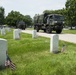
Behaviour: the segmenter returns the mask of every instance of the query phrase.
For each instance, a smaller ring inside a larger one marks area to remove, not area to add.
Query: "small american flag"
[[[5,67],[7,67],[11,69],[12,71],[15,70],[16,66],[15,65],[11,60],[7,54],[7,57],[5,63]]]
[[[15,64],[11,62],[10,65],[10,67],[12,71],[16,69],[16,68]]]
[[[65,45],[63,45],[61,51],[62,52],[64,52],[65,48]]]
[[[5,61],[5,67],[7,67],[11,69],[11,70],[15,70],[16,67],[14,63],[13,63],[8,60],[9,61]]]

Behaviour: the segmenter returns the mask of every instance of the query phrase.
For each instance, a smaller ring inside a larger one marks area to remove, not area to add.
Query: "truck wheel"
[[[60,34],[62,31],[63,30],[56,30],[56,33]]]
[[[46,28],[46,32],[49,33],[53,32],[52,31],[51,27],[47,26]]]
[[[46,29],[44,29],[44,32],[46,32]]]
[[[36,29],[36,26],[34,26],[34,29]]]

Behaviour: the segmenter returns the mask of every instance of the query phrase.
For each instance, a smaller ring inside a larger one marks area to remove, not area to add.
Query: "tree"
[[[43,13],[52,14],[59,14],[64,15],[64,11],[63,13],[64,9],[63,7],[63,9],[55,10],[47,10],[43,11]]]
[[[24,18],[25,23],[29,26],[32,25],[32,17],[31,19],[30,15],[25,15]]]
[[[76,26],[76,0],[67,0],[65,5],[66,7],[66,18],[67,24],[71,26],[71,30],[72,28],[72,26]]]
[[[20,12],[15,11],[11,11],[10,14],[9,12],[7,17],[6,15],[6,23],[9,25],[13,26],[17,26],[17,23],[20,21],[24,21],[26,23],[24,24],[30,25],[32,23],[32,19],[29,15],[23,16],[25,15],[20,14]]]
[[[4,24],[4,14],[5,12],[3,7],[0,7],[0,25]]]
[[[21,20],[23,15],[16,11],[11,11],[10,14],[9,12],[7,17],[6,15],[6,21],[7,25],[16,26],[17,21]]]

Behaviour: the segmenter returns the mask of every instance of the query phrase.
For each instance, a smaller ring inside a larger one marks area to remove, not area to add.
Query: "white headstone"
[[[5,35],[6,33],[5,32],[5,28],[2,28],[1,31],[1,35]]]
[[[15,29],[14,28],[13,37],[15,40],[20,39],[20,33],[19,29]]]
[[[6,56],[7,46],[7,40],[3,39],[0,38],[0,67],[6,66],[5,65]]]
[[[51,35],[50,46],[50,52],[55,53],[59,52],[58,51],[58,46],[59,38],[58,34],[53,34]]]
[[[10,32],[10,28],[8,27],[6,28],[8,32]]]
[[[36,30],[32,30],[32,38],[37,38],[37,31]]]
[[[21,32],[21,29],[18,29],[20,35]]]

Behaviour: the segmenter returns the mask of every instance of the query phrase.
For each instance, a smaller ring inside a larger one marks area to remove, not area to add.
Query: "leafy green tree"
[[[30,25],[32,23],[32,19],[29,15],[23,16],[25,15],[20,14],[20,12],[15,11],[11,11],[10,14],[9,12],[7,17],[6,15],[6,23],[11,26],[17,26],[18,22],[20,21],[24,21],[26,23],[24,24]]]
[[[63,7],[63,9],[55,10],[47,10],[43,11],[43,13],[52,14],[60,14],[64,15],[64,11],[63,13],[64,9]]]
[[[66,7],[66,18],[67,24],[71,26],[71,30],[72,28],[72,26],[76,26],[76,0],[67,0],[65,5]]]
[[[32,17],[31,19],[30,15],[25,15],[24,17],[24,21],[28,26],[32,25]]]
[[[4,17],[5,12],[3,7],[0,7],[0,25],[4,24],[4,19],[5,15]]]
[[[11,11],[10,14],[9,12],[7,17],[6,15],[6,22],[7,24],[12,26],[16,26],[17,21],[21,20],[23,15],[16,11]]]

